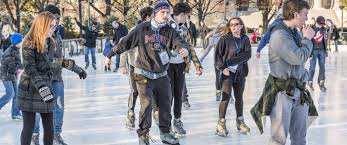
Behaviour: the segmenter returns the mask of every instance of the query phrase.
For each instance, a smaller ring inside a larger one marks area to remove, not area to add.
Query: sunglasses
[[[231,27],[235,27],[240,25],[241,24],[237,23],[232,24],[234,23],[229,23],[230,28]]]

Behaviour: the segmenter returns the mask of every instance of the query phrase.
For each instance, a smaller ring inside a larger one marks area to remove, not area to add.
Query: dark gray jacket
[[[16,81],[17,79],[16,71],[23,68],[23,66],[21,63],[19,50],[20,49],[15,46],[12,45],[4,52],[3,57],[1,61],[0,72],[0,79],[4,81]]]
[[[23,45],[22,51],[24,71],[20,79],[18,90],[17,105],[19,109],[23,111],[45,113],[49,113],[53,112],[54,105],[56,100],[48,103],[44,102],[38,91],[42,87],[47,86],[52,90],[51,86],[53,77],[53,70],[62,66],[61,61],[52,61],[53,57],[47,52],[42,53],[38,53],[35,48],[32,48],[29,43]],[[49,46],[48,50],[54,49],[56,47],[53,45],[46,45]]]

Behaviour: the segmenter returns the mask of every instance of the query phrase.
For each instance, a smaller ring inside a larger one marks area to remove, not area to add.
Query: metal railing
[[[73,56],[77,56],[81,54],[84,54],[84,45],[82,43],[83,38],[78,38],[74,39],[66,39],[62,40],[63,54],[65,57],[68,56],[72,57]],[[101,53],[103,51],[106,40],[107,37],[98,37],[96,41],[96,51],[97,53]]]

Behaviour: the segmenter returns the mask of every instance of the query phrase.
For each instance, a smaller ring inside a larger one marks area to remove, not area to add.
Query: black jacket
[[[1,61],[0,72],[0,76],[1,80],[6,81],[13,81],[17,80],[17,78],[16,71],[23,68],[22,64],[21,64],[19,48],[18,48],[15,46],[11,45],[4,53]]]
[[[251,57],[251,46],[249,38],[245,35],[244,34],[241,38],[237,38],[235,37],[230,33],[225,36],[221,37],[221,38],[218,43],[215,50],[215,66],[218,70],[222,71],[230,66],[239,65],[235,74],[231,73],[231,77],[237,77],[232,79],[235,79],[240,80],[247,76],[248,74],[248,66],[247,62]]]
[[[126,26],[119,23],[119,27],[118,28],[113,30],[114,32],[113,38],[113,42],[115,45],[119,43],[120,39],[128,34],[128,30]]]
[[[93,31],[89,28],[85,26],[84,26],[79,22],[76,21],[78,26],[84,30],[85,30],[85,33],[83,39],[84,37],[85,41],[84,46],[90,48],[95,48],[96,46],[96,40],[98,36],[98,31]]]
[[[183,41],[177,32],[172,28],[168,25],[166,25],[160,29],[160,42],[162,45],[162,49],[154,49],[155,39],[155,31],[152,30],[151,22],[144,22],[140,24],[120,41],[110,52],[107,57],[110,58],[116,54],[120,54],[137,46],[138,46],[138,52],[139,54],[136,59],[135,67],[147,71],[155,73],[161,73],[168,70],[169,63],[162,65],[159,55],[160,52],[165,52],[165,51],[169,54],[171,50],[178,51],[182,48],[189,48],[189,44]]]

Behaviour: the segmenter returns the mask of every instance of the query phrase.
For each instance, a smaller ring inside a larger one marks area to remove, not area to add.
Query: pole
[[[16,10],[17,20],[17,25],[16,23],[17,27],[17,32],[20,33],[20,7],[19,9],[20,4],[20,0],[17,0]]]

